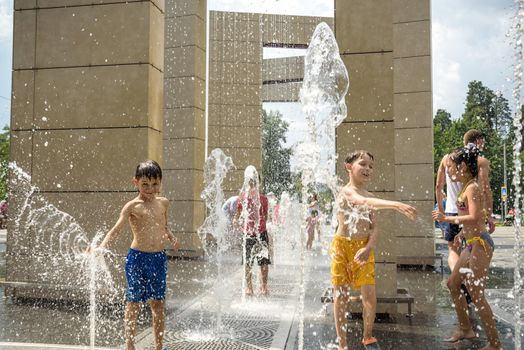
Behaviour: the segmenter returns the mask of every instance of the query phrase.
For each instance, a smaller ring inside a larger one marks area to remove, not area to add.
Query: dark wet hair
[[[345,161],[346,164],[351,164],[358,159],[362,158],[365,154],[366,155],[373,160],[375,160],[374,159],[373,155],[369,152],[364,150],[356,150],[354,151],[349,153],[346,158]]]
[[[463,139],[464,141],[465,146],[466,145],[470,143],[474,143],[481,139],[485,139],[485,135],[483,132],[476,129],[469,129],[464,135]]]
[[[318,211],[317,210],[313,210],[312,209],[311,214],[314,214],[316,217],[318,215]]]
[[[473,177],[477,177],[478,173],[478,158],[480,151],[473,143],[469,143],[466,147],[461,147],[456,149],[450,153],[450,157],[453,162],[458,165],[464,162]]]
[[[137,166],[135,174],[135,178],[138,179],[145,177],[149,179],[155,179],[162,180],[162,171],[160,166],[156,161],[152,160],[147,160],[143,162],[142,162]]]

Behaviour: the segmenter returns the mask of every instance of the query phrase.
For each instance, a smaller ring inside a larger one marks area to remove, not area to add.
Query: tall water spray
[[[300,101],[307,120],[309,139],[298,146],[295,151],[296,167],[301,174],[302,185],[303,215],[301,222],[305,223],[305,217],[307,213],[307,193],[309,186],[315,183],[322,183],[327,185],[334,195],[336,194],[338,181],[335,171],[337,156],[335,148],[336,129],[346,117],[347,109],[345,102],[345,96],[349,87],[349,77],[345,66],[340,57],[338,46],[334,34],[328,25],[322,21],[315,29],[304,60],[304,79],[300,94]],[[298,340],[299,340],[298,348],[302,350],[304,345],[304,307],[305,289],[304,283],[305,253],[304,234],[301,234],[301,270],[299,311],[300,319]],[[334,203],[335,214],[338,204]],[[304,223],[302,232],[306,230]]]
[[[31,183],[31,177],[15,164],[11,162],[9,166],[10,172],[10,185],[12,189],[12,194],[21,205],[13,209],[14,224],[11,228],[8,250],[11,259],[22,262],[25,255],[31,255],[41,268],[40,277],[40,283],[51,288],[69,288],[74,293],[85,291],[89,301],[89,338],[90,348],[94,349],[97,318],[96,309],[96,299],[97,291],[104,290],[108,296],[117,296],[118,292],[113,283],[113,278],[103,256],[111,258],[108,254],[92,254],[87,257],[85,253],[87,246],[94,246],[103,235],[99,234],[90,242],[85,231],[71,215],[60,210],[45,200],[40,193],[40,189]],[[33,231],[32,239],[28,241],[22,239],[22,232],[27,230]],[[76,269],[78,273],[70,273]],[[16,247],[15,251],[10,247]]]
[[[514,270],[514,284],[513,293],[515,300],[515,349],[521,349],[521,330],[522,326],[521,321],[522,310],[521,299],[522,278],[520,272],[522,262],[521,241],[520,227],[521,223],[521,193],[522,189],[521,184],[521,178],[522,165],[521,161],[522,141],[522,98],[523,78],[524,50],[523,46],[524,34],[524,0],[516,0],[517,5],[516,14],[514,18],[513,37],[515,56],[515,63],[512,95],[514,102],[515,113],[513,119],[513,125],[515,128],[516,139],[513,148],[514,172],[513,176],[514,198],[514,206],[515,210],[514,217],[515,239],[514,252],[514,256],[516,263]]]
[[[227,233],[228,231],[228,221],[222,208],[224,201],[224,194],[222,188],[222,184],[227,174],[234,166],[232,159],[224,154],[221,149],[214,149],[206,160],[204,168],[204,175],[205,187],[201,194],[201,198],[205,201],[208,211],[206,219],[198,231],[199,235],[207,256],[215,259],[217,266],[217,278],[215,282],[215,294],[217,297],[217,309],[216,316],[215,335],[222,333],[222,327],[221,296],[225,291],[220,285],[224,277],[222,274],[223,254],[228,247]],[[208,243],[211,237],[217,243],[210,246]]]

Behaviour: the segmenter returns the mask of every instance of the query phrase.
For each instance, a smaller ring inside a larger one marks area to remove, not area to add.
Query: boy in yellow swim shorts
[[[378,232],[376,224],[376,209],[395,209],[411,219],[416,219],[416,208],[403,203],[376,198],[372,194],[365,190],[365,186],[373,174],[374,158],[368,151],[359,150],[349,154],[345,161],[345,166],[349,176],[349,181],[341,190],[337,197],[338,210],[337,215],[338,224],[336,233],[330,247],[332,283],[334,287],[334,316],[339,350],[348,350],[347,337],[347,310],[350,288],[360,288],[362,299],[364,329],[362,343],[366,349],[381,350],[378,341],[372,335],[376,309],[375,268],[374,250],[378,239]]]

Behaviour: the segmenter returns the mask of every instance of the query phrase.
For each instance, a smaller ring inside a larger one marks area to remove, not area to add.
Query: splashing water
[[[316,182],[326,184],[335,197],[338,189],[338,180],[335,174],[335,165],[337,158],[335,147],[336,128],[345,119],[347,111],[345,97],[349,87],[349,78],[345,66],[340,57],[338,46],[333,33],[328,25],[322,21],[315,29],[304,60],[304,78],[300,94],[300,101],[307,120],[309,139],[295,149],[295,157],[297,161],[297,170],[301,173],[303,206],[302,231],[306,231],[305,224],[307,212],[307,198],[309,186]],[[304,346],[304,304],[305,292],[304,288],[305,250],[304,235],[301,235],[301,255],[300,294],[299,311],[300,319],[298,340],[299,340],[298,348],[302,350]],[[335,202],[334,213],[338,210]],[[327,150],[326,154],[322,154],[322,150]]]
[[[14,224],[10,229],[10,240],[9,251],[10,259],[22,261],[23,255],[32,255],[42,269],[39,275],[40,281],[36,282],[44,285],[62,288],[68,291],[73,298],[75,293],[85,292],[86,301],[89,301],[89,336],[90,348],[94,349],[97,319],[96,311],[97,307],[96,298],[98,293],[103,292],[107,300],[120,295],[114,285],[112,276],[105,258],[111,259],[113,255],[106,251],[101,254],[84,254],[88,246],[94,248],[103,235],[99,232],[91,243],[88,239],[86,233],[73,217],[47,202],[40,194],[39,188],[31,184],[31,177],[14,163],[9,163],[10,185],[13,189],[13,195],[22,204],[13,212]],[[20,234],[25,230],[33,231],[32,237],[30,241],[23,240],[24,235]],[[117,263],[110,261],[113,266]]]
[[[515,209],[514,220],[515,235],[514,256],[516,263],[514,270],[514,281],[513,294],[515,298],[515,315],[516,319],[515,326],[515,349],[521,349],[521,331],[522,323],[521,318],[522,312],[521,297],[521,289],[522,279],[520,273],[520,269],[522,261],[521,242],[520,230],[521,222],[521,177],[522,165],[521,161],[522,137],[522,90],[523,86],[522,65],[524,62],[524,50],[523,46],[524,32],[524,0],[516,0],[517,5],[516,14],[514,18],[513,37],[515,56],[515,63],[512,95],[514,102],[514,107],[515,113],[513,119],[513,125],[517,131],[515,132],[516,138],[513,150],[514,172],[513,176],[514,196],[514,205]]]
[[[221,149],[214,149],[206,160],[204,168],[204,175],[205,187],[200,196],[205,202],[208,209],[208,214],[203,224],[198,230],[199,235],[207,256],[215,258],[217,265],[217,277],[214,290],[217,297],[217,305],[216,320],[214,336],[219,336],[223,333],[228,333],[224,328],[222,322],[221,300],[225,291],[220,285],[224,277],[221,267],[223,263],[222,258],[223,254],[228,248],[227,236],[228,228],[228,221],[222,208],[224,203],[224,194],[222,188],[222,184],[229,170],[234,167],[231,157],[226,156]],[[207,243],[211,236],[216,242],[213,251]]]

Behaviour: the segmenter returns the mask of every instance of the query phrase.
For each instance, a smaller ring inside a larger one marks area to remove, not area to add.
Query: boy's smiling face
[[[137,188],[141,196],[145,199],[152,199],[156,197],[156,194],[160,192],[161,180],[156,178],[142,177],[138,179],[134,177],[133,182]]]
[[[346,164],[346,168],[348,171],[351,178],[359,182],[367,182],[370,180],[373,173],[374,161],[366,154],[356,160],[352,163]]]

